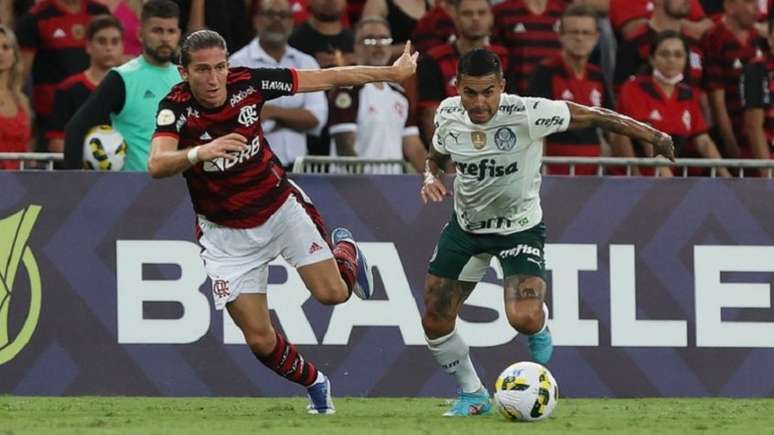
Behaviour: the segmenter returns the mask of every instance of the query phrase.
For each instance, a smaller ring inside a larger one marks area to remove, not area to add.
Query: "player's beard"
[[[155,49],[143,44],[143,51],[154,60],[159,63],[165,63],[170,62],[174,59],[176,52],[175,48],[167,45],[161,45]],[[169,48],[169,54],[167,55],[159,53],[162,48]]]

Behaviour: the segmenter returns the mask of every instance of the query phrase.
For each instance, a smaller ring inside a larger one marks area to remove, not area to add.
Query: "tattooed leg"
[[[432,339],[446,335],[453,331],[457,316],[464,302],[475,287],[476,283],[459,281],[427,274],[424,294],[425,312],[422,318],[422,323],[426,336]]]
[[[504,298],[506,314],[509,322],[518,332],[529,335],[539,331],[542,328],[545,321],[542,307],[545,296],[546,287],[545,282],[542,278],[536,276],[522,275],[513,275],[505,278],[504,291]]]

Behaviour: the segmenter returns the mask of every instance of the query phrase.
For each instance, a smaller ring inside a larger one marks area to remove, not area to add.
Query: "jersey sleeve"
[[[160,136],[166,136],[175,138],[179,138],[183,122],[177,122],[184,118],[182,117],[183,113],[181,105],[172,101],[168,98],[164,98],[159,103],[159,104],[155,119],[156,125],[153,137]]]
[[[524,98],[524,102],[528,119],[529,133],[531,139],[537,140],[554,133],[566,131],[569,126],[571,119],[569,108],[566,102],[546,99],[542,98]]]
[[[359,88],[338,88],[330,93],[330,97],[329,101],[330,105],[329,128],[330,134],[334,134],[348,132],[353,132],[357,130],[357,116],[359,104]]]
[[[742,84],[740,87],[743,107],[746,109],[759,108],[768,108],[771,102],[771,96],[769,90],[769,80],[765,65],[760,62],[753,62],[745,66],[742,78]]]
[[[251,82],[259,90],[265,101],[289,95],[296,94],[298,87],[298,77],[295,69],[279,68],[259,68],[255,69],[250,69],[251,75]]]
[[[432,146],[435,151],[441,154],[448,155],[450,151],[447,151],[443,138],[448,134],[447,128],[448,120],[447,115],[445,115],[442,109],[444,109],[445,105],[441,104],[437,109],[435,114],[434,123],[435,128],[432,139]]]
[[[20,18],[17,24],[17,28],[16,33],[18,42],[21,49],[25,51],[36,51],[39,47],[40,43],[40,39],[38,31],[38,22],[37,17],[29,13]]]

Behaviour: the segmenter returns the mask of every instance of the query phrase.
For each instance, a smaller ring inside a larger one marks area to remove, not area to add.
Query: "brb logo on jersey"
[[[258,121],[259,117],[255,103],[241,108],[238,118],[238,122],[244,126],[248,127]]]
[[[225,171],[255,156],[260,151],[261,139],[256,135],[251,142],[250,146],[245,150],[238,152],[232,152],[231,154],[233,157],[229,159],[224,159],[223,157],[219,157],[211,161],[207,161],[203,162],[203,170],[206,172],[210,172]]]

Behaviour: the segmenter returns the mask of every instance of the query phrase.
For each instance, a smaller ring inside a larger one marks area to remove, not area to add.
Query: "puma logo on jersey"
[[[492,159],[484,159],[476,163],[471,163],[455,162],[459,174],[462,174],[476,177],[480,181],[487,177],[499,177],[511,174],[518,171],[518,162],[514,162],[508,165],[496,165],[496,160]]]

